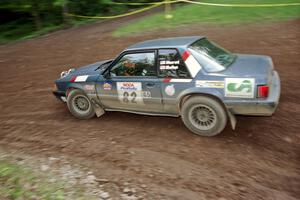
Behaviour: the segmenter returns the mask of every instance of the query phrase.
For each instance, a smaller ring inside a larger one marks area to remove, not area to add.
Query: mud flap
[[[87,92],[87,94],[91,101],[96,115],[98,117],[103,116],[101,115],[105,114],[105,110],[104,110],[99,102],[96,101],[98,100],[94,100],[97,98],[95,94],[88,94]]]
[[[92,101],[91,99],[94,109],[95,112],[97,117],[99,117],[103,115],[104,113],[105,115],[105,112],[103,108],[96,102],[95,101],[93,98]]]
[[[233,130],[235,130],[236,125],[237,121],[235,115],[230,112],[230,110],[227,110],[231,125]]]
[[[105,113],[104,109],[99,106],[100,105],[94,104],[94,109],[97,117],[99,117],[103,115],[104,113],[105,115]]]

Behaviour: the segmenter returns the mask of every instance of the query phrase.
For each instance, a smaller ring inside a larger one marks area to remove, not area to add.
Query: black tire
[[[93,117],[94,117],[95,113],[92,103],[85,93],[81,90],[77,89],[72,89],[74,90],[71,90],[67,98],[67,104],[68,108],[72,115],[79,119],[89,119]]]
[[[198,135],[203,136],[214,136],[220,133],[225,127],[227,123],[227,115],[225,110],[223,106],[216,100],[212,98],[204,96],[195,96],[189,98],[183,105],[181,111],[181,117],[183,122],[188,129],[192,132]]]

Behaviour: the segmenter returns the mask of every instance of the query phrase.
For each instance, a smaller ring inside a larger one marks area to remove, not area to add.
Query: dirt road
[[[138,185],[146,185],[146,199],[184,199],[188,200],[201,199],[274,199],[283,200],[300,198],[300,130],[300,21],[296,20],[288,22],[224,27],[201,26],[155,32],[123,38],[112,38],[109,33],[119,25],[124,24],[124,19],[111,22],[105,22],[57,32],[40,38],[0,47],[0,144],[2,148],[34,155],[50,156],[65,155],[75,162],[91,168],[98,176],[119,182],[125,181]],[[238,117],[237,131],[232,131],[229,125],[221,135],[211,138],[198,137],[188,131],[179,118],[155,117],[121,113],[107,113],[103,117],[85,121],[78,120],[70,115],[65,105],[55,99],[51,92],[53,82],[63,70],[114,57],[124,48],[133,43],[153,38],[186,35],[205,35],[234,52],[271,55],[282,80],[282,93],[279,108],[273,117]]]

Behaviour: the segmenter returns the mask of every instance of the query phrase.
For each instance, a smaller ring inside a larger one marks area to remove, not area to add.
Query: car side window
[[[154,52],[136,53],[130,53],[125,55],[111,68],[110,73],[112,77],[119,76],[156,76],[155,57],[155,52],[153,51]]]
[[[182,78],[189,78],[190,76],[188,71],[180,55],[176,49],[160,49],[159,52],[159,77],[163,77]]]

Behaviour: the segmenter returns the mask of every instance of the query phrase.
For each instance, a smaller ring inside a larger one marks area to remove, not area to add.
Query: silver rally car
[[[198,36],[180,37],[151,40],[138,43],[125,49],[119,56],[114,59],[99,62],[76,69],[72,69],[62,72],[60,78],[55,83],[54,95],[66,103],[71,113],[79,119],[89,119],[95,115],[99,117],[107,111],[118,111],[149,115],[181,117],[186,127],[192,132],[202,136],[214,136],[221,132],[229,120],[233,129],[235,129],[236,121],[235,115],[246,115],[269,116],[273,114],[278,104],[280,95],[280,80],[278,74],[274,69],[272,60],[269,56],[257,55],[233,54],[204,37]]]

